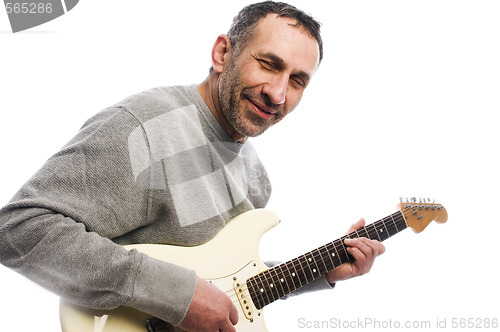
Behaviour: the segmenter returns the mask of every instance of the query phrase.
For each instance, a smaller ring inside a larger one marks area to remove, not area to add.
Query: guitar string
[[[232,299],[232,302],[240,312],[244,314],[243,309],[242,307],[236,304],[240,304],[240,301],[237,293],[236,292],[234,288],[223,292],[230,298],[236,297],[236,299]],[[416,210],[414,206],[410,211],[400,211],[404,219],[405,225],[406,223],[406,218],[410,216]],[[248,287],[247,282],[244,282],[239,289],[242,289],[242,293],[244,294],[248,291]],[[324,246],[335,243],[337,241],[341,239],[346,239],[347,234],[339,239],[331,242],[325,245]],[[365,228],[375,224],[375,223],[383,221],[386,218],[384,218],[363,227]],[[312,253],[314,259],[318,258],[315,256],[322,258],[321,254],[314,256],[316,255],[312,252],[317,250],[312,251],[308,253]],[[397,229],[396,223],[401,220],[395,220],[391,218],[393,222],[394,226]],[[307,253],[295,258],[297,259],[303,256],[307,255]],[[441,205],[437,204],[433,204],[433,206],[437,206],[441,207]],[[290,289],[290,287],[287,282],[287,288]],[[352,233],[358,233],[358,230],[357,230]],[[295,290],[299,287],[295,287],[295,283],[294,286]],[[290,292],[285,292],[285,295],[289,293]],[[370,235],[370,234],[367,230],[367,234]],[[294,265],[293,263],[294,268],[296,267],[295,263]],[[252,299],[250,298],[252,297],[248,296],[246,297]],[[388,226],[384,224],[386,228]],[[378,238],[378,232],[377,234],[376,232],[377,236]],[[261,273],[262,273],[266,271],[262,271]],[[277,290],[278,294],[279,296],[279,290],[278,292]],[[284,290],[283,286],[281,286],[283,289]],[[320,246],[318,249],[321,248]],[[387,218],[390,216],[386,217]]]
[[[317,251],[320,247],[319,248],[310,252],[310,253],[315,260],[317,260],[319,256],[323,261],[323,255],[322,257],[320,252],[319,255]],[[234,296],[238,296],[237,295],[234,291],[235,290],[230,290],[224,293],[229,294],[230,297]],[[243,287],[239,287],[244,291],[248,290],[247,284],[243,282]],[[391,215],[391,219],[393,222],[394,226],[397,230],[396,222],[401,220],[399,220],[395,221]],[[371,225],[373,228],[375,223],[380,222],[385,220],[382,219],[378,221],[364,227],[368,227]],[[306,254],[299,256],[298,259],[302,257],[303,257],[307,260]],[[281,286],[281,287],[285,293],[286,294],[290,292],[285,291],[284,286]],[[368,230],[364,230],[366,231],[368,235],[370,235],[374,237],[372,233],[371,235]],[[403,212],[403,216],[407,217],[410,215],[408,214],[404,214]],[[290,289],[290,285],[287,283],[286,285],[288,289]],[[330,243],[326,245],[328,245],[332,244],[337,241],[337,240]],[[384,224],[384,226],[387,230],[387,227],[391,227]],[[355,232],[358,236],[359,238],[359,234],[357,230]],[[347,235],[341,238],[342,239],[343,239],[347,238]],[[293,263],[294,269],[297,265],[294,263],[294,265]],[[378,233],[375,233],[379,239]],[[297,289],[294,284],[294,289]],[[239,302],[239,298],[236,302],[237,303]],[[277,291],[279,294],[279,289]],[[280,280],[283,282],[283,279]],[[324,264],[325,266],[326,268],[326,264]],[[287,269],[289,269],[288,266]],[[300,260],[299,263],[300,265]]]
[[[225,292],[231,298],[237,296],[236,300],[232,300],[233,303],[236,304],[240,303],[238,296],[234,289],[232,289]],[[248,291],[247,283],[246,282],[241,285],[244,286],[239,288],[244,292]],[[321,254],[317,254],[311,252],[313,257],[315,260],[319,257],[322,258]],[[404,212],[402,212],[402,214],[405,218],[409,216],[412,212],[413,211],[408,211],[408,215]],[[398,222],[392,219],[390,220],[393,220],[394,226],[397,230],[396,222]],[[285,295],[286,294],[290,292],[286,292],[283,286],[280,287],[285,291]],[[371,224],[364,227],[369,227],[370,225],[374,226],[375,222]],[[305,254],[298,257],[299,258],[303,256],[304,256],[304,259],[306,254]],[[290,287],[287,282],[287,288],[290,289]],[[383,220],[383,219],[380,220],[376,222],[384,221]],[[297,289],[294,284],[293,288]],[[366,231],[368,235],[370,235],[368,231]],[[340,239],[346,238],[348,237],[343,237]],[[279,296],[279,290],[277,290],[278,294]],[[358,235],[359,235],[357,231],[355,231]],[[332,244],[335,242],[337,241],[333,241]],[[378,238],[378,232],[377,234],[376,232],[377,236]],[[384,226],[387,228],[387,225]],[[296,266],[294,263],[294,267]],[[238,305],[237,308],[239,308]]]

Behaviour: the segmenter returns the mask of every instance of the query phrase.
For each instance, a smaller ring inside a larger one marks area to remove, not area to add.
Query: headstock
[[[417,234],[423,230],[434,220],[440,223],[446,222],[448,217],[446,209],[441,204],[437,204],[433,202],[430,202],[430,199],[419,199],[417,203],[417,198],[413,198],[404,202],[401,198],[401,202],[398,206],[405,219],[407,226],[413,229]]]

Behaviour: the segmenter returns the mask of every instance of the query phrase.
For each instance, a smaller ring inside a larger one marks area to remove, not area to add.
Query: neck
[[[200,95],[218,122],[225,131],[230,135],[234,142],[243,143],[247,140],[247,136],[243,135],[236,130],[227,119],[222,111],[220,104],[219,96],[217,86],[217,82],[218,76],[211,73],[206,80],[201,83],[197,86],[198,91]]]
[[[329,271],[337,267],[346,262],[353,260],[352,256],[347,252],[347,247],[344,243],[345,238],[352,238],[365,237],[372,240],[382,241],[399,232],[407,228],[405,219],[401,211],[399,211],[374,223],[370,224],[359,230],[353,232],[345,236],[289,261],[273,267],[255,276],[250,278],[246,281],[250,295],[258,310],[259,309],[312,281],[324,275]]]

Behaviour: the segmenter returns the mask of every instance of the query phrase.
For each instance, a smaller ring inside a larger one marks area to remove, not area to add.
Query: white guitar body
[[[238,285],[242,284],[249,278],[269,268],[259,259],[259,245],[261,236],[267,231],[279,223],[278,217],[270,211],[257,209],[247,212],[233,219],[210,241],[199,246],[191,247],[183,247],[164,245],[134,245],[126,246],[127,249],[135,249],[154,258],[188,268],[197,272],[198,276],[210,281],[220,289],[229,294],[238,310],[240,317],[235,329],[239,332],[248,332],[267,331],[263,318],[262,310],[257,310],[246,292],[246,288],[238,289]],[[87,309],[61,300],[60,313],[62,332],[147,332],[146,321],[153,316],[130,308],[124,307],[109,311]],[[181,331],[177,327],[171,331]]]
[[[418,233],[425,229],[433,219],[441,223],[447,222],[447,211],[442,205],[423,201],[417,202],[415,198],[399,205],[399,211],[298,257],[269,269],[259,258],[259,245],[261,236],[268,230],[279,223],[278,217],[268,210],[252,210],[232,219],[213,239],[202,245],[193,247],[182,247],[163,245],[130,245],[127,249],[136,249],[154,258],[188,268],[197,272],[198,276],[212,282],[231,298],[239,312],[239,321],[236,327],[237,332],[267,332],[264,321],[261,308],[302,286],[322,276],[334,268],[352,260],[344,243],[345,238],[365,237],[372,240],[382,241],[409,227]],[[60,312],[62,332],[147,332],[146,321],[152,317],[148,314],[124,307],[109,311],[90,310],[61,301]],[[158,332],[169,332],[182,331],[171,326],[154,330]],[[257,306],[252,301],[249,292],[251,292]]]

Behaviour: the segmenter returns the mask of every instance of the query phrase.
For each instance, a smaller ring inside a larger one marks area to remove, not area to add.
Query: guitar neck
[[[250,295],[257,309],[260,309],[266,305],[286,295],[304,285],[324,275],[329,271],[337,267],[342,264],[353,260],[352,256],[348,254],[347,247],[344,243],[345,238],[352,238],[365,237],[372,240],[383,241],[408,227],[401,210],[387,217],[366,226],[345,236],[289,261],[273,267],[247,280],[247,284]]]

